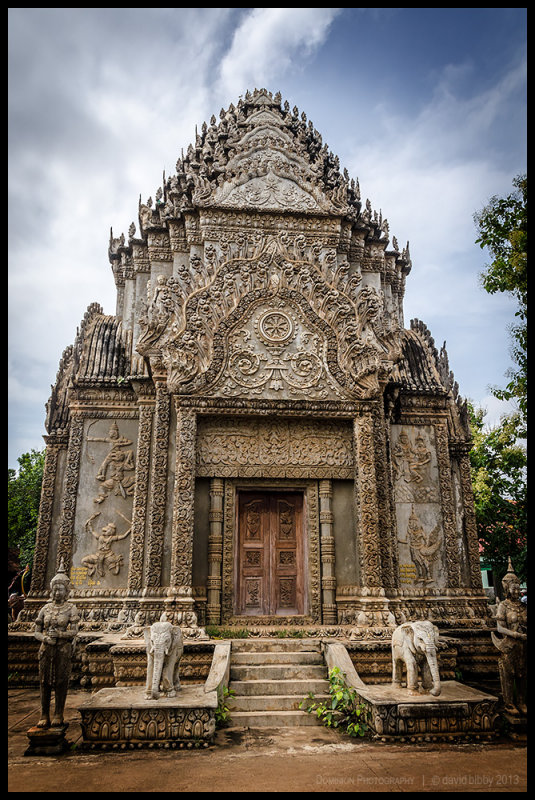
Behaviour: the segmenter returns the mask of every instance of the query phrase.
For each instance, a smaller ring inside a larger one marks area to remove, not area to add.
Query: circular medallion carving
[[[291,339],[293,335],[293,325],[292,321],[288,315],[278,309],[277,311],[269,311],[263,314],[259,322],[259,333],[266,342],[279,345],[285,343]]]

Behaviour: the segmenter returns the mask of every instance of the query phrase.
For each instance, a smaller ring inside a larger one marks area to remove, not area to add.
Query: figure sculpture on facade
[[[509,558],[508,570],[502,581],[505,598],[498,605],[496,615],[497,631],[499,636],[491,632],[493,643],[500,652],[499,661],[499,671],[503,700],[506,712],[515,716],[527,716],[527,605],[520,601],[520,583],[513,569]]]
[[[111,425],[108,437],[87,437],[87,442],[103,442],[111,445],[110,450],[99,468],[96,478],[101,484],[100,493],[93,501],[99,504],[104,502],[111,493],[126,498],[133,495],[135,484],[135,476],[125,474],[134,472],[135,468],[134,451],[123,449],[132,445],[132,441],[125,437],[120,435],[116,422]]]
[[[407,672],[407,688],[410,694],[418,694],[419,676],[424,692],[436,696],[440,695],[441,689],[437,653],[439,634],[438,628],[428,621],[416,621],[401,624],[392,634],[392,681],[394,686],[400,687],[404,664]]]
[[[110,522],[102,528],[100,533],[95,532],[92,526],[92,521],[101,513],[99,512],[90,517],[85,524],[86,530],[94,536],[98,543],[97,552],[84,556],[81,560],[82,565],[87,568],[89,577],[93,577],[96,571],[98,576],[104,577],[106,568],[115,575],[119,574],[120,569],[123,561],[122,555],[114,552],[112,548],[112,544],[125,538],[131,533],[132,524],[123,534],[118,534],[115,524]]]
[[[41,717],[36,726],[40,728],[58,727],[62,725],[64,710],[71,672],[74,641],[77,635],[79,618],[77,608],[67,601],[71,588],[70,580],[64,570],[62,561],[58,572],[51,580],[51,600],[43,606],[35,622],[34,635],[41,643],[39,651],[39,667],[41,702]],[[50,717],[50,708],[52,691],[55,695],[55,710],[51,721]]]

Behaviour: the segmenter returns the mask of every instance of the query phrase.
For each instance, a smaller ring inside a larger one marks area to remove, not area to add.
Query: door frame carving
[[[249,626],[253,624],[274,625],[321,624],[321,576],[320,553],[319,492],[318,480],[276,479],[246,479],[232,478],[225,479],[224,500],[221,617],[221,624]],[[274,615],[258,617],[247,615],[240,616],[235,614],[234,607],[235,593],[237,589],[238,502],[238,491],[246,491],[303,493],[303,504],[304,552],[303,565],[305,586],[306,608],[305,614],[284,616]]]

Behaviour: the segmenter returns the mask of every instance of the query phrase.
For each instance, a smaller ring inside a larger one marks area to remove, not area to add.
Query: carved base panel
[[[443,681],[441,685],[441,693],[437,698],[429,694],[411,695],[405,688],[394,688],[390,685],[379,686],[373,685],[358,689],[359,698],[367,710],[367,720],[375,738],[384,740],[395,739],[402,741],[429,741],[491,738],[497,735],[498,701],[496,697],[484,693],[455,681]]]
[[[493,623],[486,596],[481,592],[464,589],[448,589],[440,590],[432,588],[425,590],[388,590],[388,597],[384,590],[368,590],[362,587],[342,586],[337,589],[336,601],[339,624],[355,626],[359,628],[388,626],[395,627],[405,621],[428,619],[440,627],[477,628],[484,630]]]
[[[79,708],[83,735],[83,748],[88,749],[130,749],[148,747],[160,747],[173,748],[190,745],[207,745],[212,741],[215,731],[215,711],[217,707],[217,692],[204,692],[204,686],[181,687],[176,697],[147,700],[144,696],[144,689],[127,687],[100,690]]]

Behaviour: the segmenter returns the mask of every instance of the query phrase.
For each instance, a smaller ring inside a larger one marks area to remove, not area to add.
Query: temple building
[[[410,251],[390,236],[387,220],[362,199],[358,182],[347,175],[306,116],[266,90],[255,90],[205,125],[152,198],[139,204],[139,222],[118,238],[110,234],[109,257],[117,289],[116,313],[107,315],[97,303],[90,304],[72,345],[65,349],[47,408],[46,462],[31,590],[18,625],[29,625],[48,596],[49,584],[61,561],[70,574],[82,630],[126,629],[137,621],[154,622],[163,611],[195,637],[211,626],[275,635],[282,629],[357,640],[390,635],[396,623],[429,618],[443,630],[486,626],[488,614],[481,578],[469,463],[470,437],[465,404],[460,399],[444,347],[438,351],[425,324],[415,319],[406,327],[403,315],[404,286],[411,269]]]

